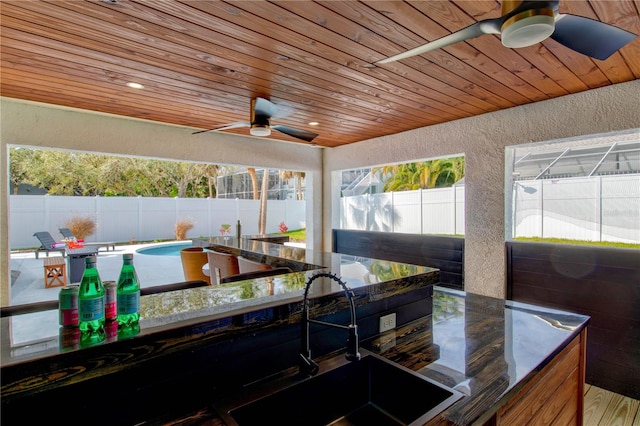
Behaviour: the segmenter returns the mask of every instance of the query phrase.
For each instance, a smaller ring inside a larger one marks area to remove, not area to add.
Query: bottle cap
[[[123,260],[133,260],[133,254],[131,253],[127,253],[123,254]]]
[[[97,257],[94,255],[90,255],[85,258],[85,264],[96,263],[97,261]]]

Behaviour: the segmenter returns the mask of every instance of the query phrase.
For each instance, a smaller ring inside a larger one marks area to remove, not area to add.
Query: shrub
[[[96,224],[94,219],[90,217],[84,216],[75,216],[65,221],[64,223],[67,228],[69,228],[78,240],[85,240],[87,236],[93,235],[96,228]]]
[[[175,234],[177,240],[185,240],[187,232],[193,228],[195,224],[194,220],[191,218],[187,218],[180,220],[176,223],[175,228]]]

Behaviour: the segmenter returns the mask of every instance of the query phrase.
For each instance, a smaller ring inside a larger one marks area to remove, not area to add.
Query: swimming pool
[[[164,256],[180,256],[180,250],[188,247],[192,247],[192,242],[187,243],[165,244],[160,244],[137,249],[136,253],[147,255]]]

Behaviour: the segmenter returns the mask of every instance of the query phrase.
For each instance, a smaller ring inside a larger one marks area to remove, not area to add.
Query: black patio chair
[[[35,250],[35,256],[38,260],[40,252],[46,252],[47,257],[49,256],[49,252],[60,252],[64,258],[66,255],[66,249],[64,245],[57,247],[56,245],[64,243],[56,242],[49,232],[45,231],[33,233],[33,236],[37,238],[41,244],[41,246]]]

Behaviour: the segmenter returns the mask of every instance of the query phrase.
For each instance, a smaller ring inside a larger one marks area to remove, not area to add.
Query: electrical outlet
[[[379,332],[381,333],[390,330],[394,329],[396,326],[396,313],[392,313],[387,315],[380,317],[379,328]]]

